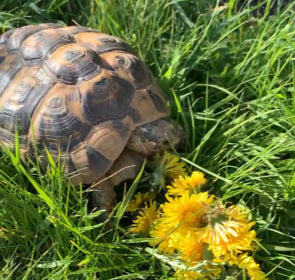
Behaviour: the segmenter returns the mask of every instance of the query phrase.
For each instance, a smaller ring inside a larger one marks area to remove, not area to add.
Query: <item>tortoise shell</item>
[[[8,31],[0,37],[0,141],[5,147],[13,148],[17,131],[22,159],[26,161],[35,156],[34,147],[38,148],[38,158],[41,163],[47,163],[47,149],[55,159],[60,156],[65,166],[65,172],[69,174],[75,174],[74,181],[78,183],[91,183],[97,181],[112,165],[122,152],[132,132],[139,126],[169,115],[168,102],[149,69],[136,55],[130,46],[120,39],[89,28],[78,26],[61,27],[55,24],[42,24],[36,26],[30,25]]]

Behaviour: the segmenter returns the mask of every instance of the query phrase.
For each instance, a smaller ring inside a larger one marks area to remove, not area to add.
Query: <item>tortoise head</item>
[[[171,120],[165,119],[158,119],[154,121],[140,126],[133,131],[128,141],[127,146],[129,149],[143,154],[148,156],[165,150],[173,149],[181,140],[185,136],[182,127],[175,122]]]

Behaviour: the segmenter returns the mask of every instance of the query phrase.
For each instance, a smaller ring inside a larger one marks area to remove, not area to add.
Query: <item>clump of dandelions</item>
[[[265,274],[261,271],[260,267],[249,253],[257,248],[256,232],[252,228],[255,224],[249,217],[249,211],[238,205],[225,206],[216,196],[201,191],[201,187],[207,182],[203,173],[195,170],[190,176],[184,173],[184,166],[176,155],[165,153],[163,160],[158,154],[156,158],[159,160],[162,169],[168,167],[176,171],[174,179],[168,171],[173,180],[171,184],[166,187],[166,201],[158,206],[149,193],[145,194],[137,194],[127,207],[131,213],[135,211],[137,206],[142,205],[135,220],[130,228],[130,232],[138,234],[148,234],[150,238],[149,244],[155,247],[161,253],[181,261],[182,265],[175,266],[174,278],[179,279],[193,280],[200,279],[216,279],[221,275],[222,265],[236,266],[247,271],[250,280],[267,279]]]

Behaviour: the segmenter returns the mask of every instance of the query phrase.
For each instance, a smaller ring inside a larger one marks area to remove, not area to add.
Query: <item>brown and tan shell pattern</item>
[[[132,131],[137,127],[162,117],[166,117],[169,113],[167,101],[150,71],[142,61],[135,55],[131,47],[118,38],[102,33],[92,29],[79,26],[62,27],[55,24],[42,24],[37,26],[27,26],[11,30],[3,34],[0,38],[0,142],[5,146],[13,148],[15,140],[15,132],[17,128],[23,160],[27,160],[34,155],[33,143],[35,143],[40,153],[39,160],[46,163],[45,145],[54,158],[60,153],[65,165],[66,172],[77,176],[75,182],[88,183],[94,182],[102,176],[119,156],[123,150]]]

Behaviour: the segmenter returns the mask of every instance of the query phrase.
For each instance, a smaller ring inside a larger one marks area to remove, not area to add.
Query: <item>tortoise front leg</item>
[[[113,188],[128,179],[134,179],[137,175],[140,170],[144,160],[144,157],[140,154],[135,152],[128,149],[125,149],[120,156],[114,163],[110,170],[107,173],[100,181],[96,183],[91,186],[91,207],[94,209],[105,209],[109,213],[111,212],[116,202],[116,194]]]

